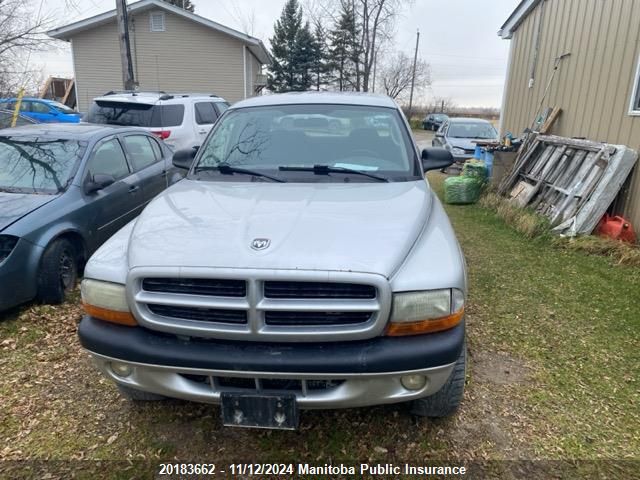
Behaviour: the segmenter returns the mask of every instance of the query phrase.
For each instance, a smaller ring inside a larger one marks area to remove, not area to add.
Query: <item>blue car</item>
[[[31,118],[39,123],[80,123],[81,114],[59,102],[52,100],[26,97],[22,99],[20,110],[21,115]],[[8,99],[0,99],[0,109],[14,110],[17,98],[10,98]]]
[[[13,111],[5,110],[0,108],[0,129],[5,128],[11,128],[13,121]],[[16,119],[15,127],[34,124],[39,123],[31,118],[19,114]]]
[[[0,311],[36,298],[45,303],[60,303],[74,285],[84,263],[97,248],[123,226],[137,216],[151,199],[185,175],[172,164],[172,153],[165,144],[143,129],[84,124],[77,125],[61,124],[33,125],[0,130]]]

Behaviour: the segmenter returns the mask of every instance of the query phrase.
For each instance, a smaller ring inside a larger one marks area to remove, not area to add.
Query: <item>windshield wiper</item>
[[[315,165],[312,167],[304,167],[282,166],[278,167],[279,171],[309,172],[312,172],[316,175],[327,175],[331,173],[347,173],[365,176],[382,182],[389,182],[389,179],[363,171],[344,167],[337,167],[326,165]]]
[[[227,164],[221,164],[217,166],[203,166],[194,168],[194,173],[201,171],[211,170],[218,171],[222,174],[226,175],[239,174],[251,175],[254,176],[268,179],[275,182],[282,183],[286,183],[286,181],[282,179],[257,171],[234,166]]]

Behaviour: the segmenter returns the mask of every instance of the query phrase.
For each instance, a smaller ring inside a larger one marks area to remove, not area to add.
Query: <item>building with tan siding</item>
[[[269,62],[269,52],[260,40],[159,0],[142,0],[128,6],[129,30],[134,76],[140,90],[175,92],[215,93],[231,103],[255,95],[264,86],[266,78],[262,73],[264,65]],[[79,111],[86,111],[93,98],[112,90],[122,90],[122,73],[116,15],[115,10],[51,30],[48,34],[53,38],[69,42],[71,46],[75,78],[76,95]]]
[[[569,137],[582,137],[593,140],[625,145],[640,151],[640,4],[639,0],[523,0],[501,28],[499,35],[510,43],[509,63],[502,110],[501,133],[511,132],[516,136],[533,123],[558,57],[571,54],[557,61],[558,67],[542,107],[560,107],[563,111],[552,133]],[[622,213],[631,220],[636,229],[640,231],[640,167],[636,167],[612,209],[617,213]]]

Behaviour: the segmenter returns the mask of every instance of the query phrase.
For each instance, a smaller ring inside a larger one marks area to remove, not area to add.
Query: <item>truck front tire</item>
[[[458,408],[463,398],[466,372],[466,360],[467,352],[465,343],[461,353],[448,380],[440,390],[433,395],[413,401],[411,407],[411,413],[417,416],[437,418],[446,417],[452,415]]]

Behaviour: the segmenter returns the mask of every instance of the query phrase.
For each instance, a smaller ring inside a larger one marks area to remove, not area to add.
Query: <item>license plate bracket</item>
[[[298,425],[299,417],[295,394],[251,394],[228,392],[222,392],[221,397],[221,412],[223,424],[227,426],[273,429],[295,430]]]

